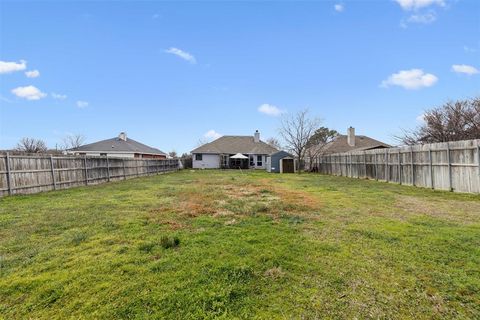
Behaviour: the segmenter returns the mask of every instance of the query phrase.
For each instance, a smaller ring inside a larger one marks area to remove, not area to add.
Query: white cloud
[[[19,71],[25,70],[26,68],[26,63],[28,63],[24,60],[20,60],[20,63],[14,62],[0,61],[0,74],[5,74],[14,72]]]
[[[258,107],[258,111],[261,113],[263,113],[270,116],[278,116],[285,112],[284,110],[281,110],[277,107],[273,105],[267,104],[263,104]]]
[[[208,139],[212,139],[214,140],[219,138],[223,135],[219,133],[212,129],[212,130],[207,131],[204,135],[204,137]]]
[[[32,70],[30,71],[26,71],[25,74],[28,78],[35,78],[39,76],[40,76],[40,72],[37,70]]]
[[[339,12],[343,12],[344,10],[344,5],[342,4],[335,4],[334,7],[335,11]]]
[[[445,1],[443,0],[394,0],[405,10],[416,10],[427,7],[432,5],[445,6]]]
[[[55,93],[52,92],[51,95],[53,99],[59,100],[63,100],[67,98],[67,95]]]
[[[10,91],[18,97],[23,98],[29,100],[38,100],[47,96],[48,95],[42,92],[37,88],[33,86],[28,86],[24,87],[18,87]]]
[[[425,114],[424,113],[420,114],[420,115],[416,117],[416,121],[421,124],[423,124],[425,121]]]
[[[413,14],[408,18],[408,22],[412,23],[429,24],[435,21],[436,19],[436,14],[433,12],[428,12],[430,13],[420,14]]]
[[[76,102],[77,107],[80,108],[85,108],[89,106],[89,103],[86,101],[82,101],[80,100]]]
[[[193,64],[196,64],[196,58],[191,54],[182,50],[177,48],[172,47],[164,51],[167,53],[173,54]]]
[[[413,69],[409,70],[402,70],[389,76],[387,80],[382,81],[380,86],[385,88],[393,85],[400,86],[406,89],[420,89],[420,88],[433,86],[438,80],[438,79],[435,75],[427,73],[420,69]]]
[[[452,71],[458,73],[462,73],[470,75],[477,74],[479,73],[479,70],[472,66],[463,64],[461,65],[452,65]]]

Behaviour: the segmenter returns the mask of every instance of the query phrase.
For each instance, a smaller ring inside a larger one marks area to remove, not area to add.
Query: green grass
[[[90,187],[0,199],[0,319],[35,318],[46,319],[85,318],[137,319],[152,318],[189,319],[210,318],[231,319],[318,318],[467,319],[480,318],[480,196],[463,195],[369,181],[318,175],[278,175],[261,172],[215,171],[183,171],[178,173],[148,177]]]

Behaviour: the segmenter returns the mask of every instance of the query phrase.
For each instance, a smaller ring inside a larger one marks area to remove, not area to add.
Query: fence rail
[[[320,156],[316,160],[316,164],[320,173],[358,178],[370,179],[442,190],[448,190],[456,192],[480,193],[480,140],[466,140],[461,141],[419,145],[408,147],[369,150]]]
[[[178,160],[148,159],[101,157],[43,156],[12,155],[8,154],[0,155],[0,197],[7,195],[34,193],[51,190],[64,189],[84,185],[90,185],[148,175],[156,174],[179,170]]]

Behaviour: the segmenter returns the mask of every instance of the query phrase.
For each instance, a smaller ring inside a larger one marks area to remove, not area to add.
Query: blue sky
[[[480,1],[419,0],[382,1],[182,2],[94,2],[51,2],[0,1],[0,148],[12,148],[21,137],[42,137],[53,148],[66,134],[83,134],[91,142],[116,136],[120,131],[126,131],[130,137],[163,150],[189,151],[210,131],[210,138],[218,134],[251,134],[259,128],[263,139],[278,135],[280,117],[305,108],[323,120],[324,125],[345,133],[347,126],[355,126],[357,132],[392,143],[394,134],[416,126],[423,111],[451,99],[461,99],[480,95]]]

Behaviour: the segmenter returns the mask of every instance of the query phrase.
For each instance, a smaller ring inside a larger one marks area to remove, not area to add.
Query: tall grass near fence
[[[178,170],[178,160],[121,158],[103,157],[54,156],[40,155],[36,156],[26,155],[11,155],[7,154],[0,155],[0,196],[18,194],[34,193],[51,190],[64,189],[79,186],[90,185],[148,175]]]
[[[480,140],[467,140],[461,141],[419,145],[405,147],[359,151],[321,156],[316,159],[320,173],[357,178],[364,178],[442,190],[448,190],[457,192],[480,193]]]

